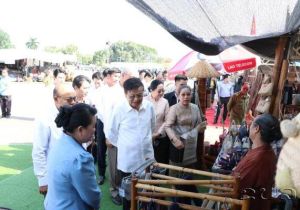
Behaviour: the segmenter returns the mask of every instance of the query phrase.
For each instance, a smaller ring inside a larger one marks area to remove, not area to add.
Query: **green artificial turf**
[[[12,144],[14,145],[0,146],[0,207],[10,208],[14,210],[42,210],[44,197],[38,193],[38,188],[37,181],[33,173],[31,154],[32,146],[31,144]],[[100,186],[102,193],[101,210],[120,210],[123,208],[121,206],[117,206],[113,204],[110,198],[109,187],[108,179],[106,179],[104,185]],[[198,189],[198,191],[204,193],[208,191],[204,187]],[[207,177],[197,176],[198,179],[207,179]],[[108,174],[105,175],[108,177]]]
[[[10,208],[14,210],[43,210],[43,196],[38,193],[38,188],[37,181],[33,173],[31,154],[32,146],[31,144],[13,144],[15,145],[0,146],[0,207]],[[102,193],[101,210],[121,210],[121,207],[115,205],[111,202],[109,190],[109,184],[106,178],[104,185],[100,186]]]

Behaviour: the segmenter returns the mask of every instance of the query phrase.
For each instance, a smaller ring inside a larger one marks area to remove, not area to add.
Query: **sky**
[[[120,40],[131,41],[155,48],[160,56],[171,58],[174,63],[186,54],[192,50],[181,43],[155,22],[124,0],[23,0],[0,0],[1,5],[0,20],[0,29],[8,33],[14,45],[18,48],[25,48],[25,44],[30,37],[37,38],[41,49],[47,46],[53,46],[62,47],[68,44],[74,44],[78,46],[81,53],[90,54],[97,50],[104,49],[106,41],[113,42]]]

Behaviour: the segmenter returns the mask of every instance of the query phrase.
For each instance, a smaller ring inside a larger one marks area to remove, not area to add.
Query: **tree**
[[[107,62],[109,62],[109,54],[108,50],[98,50],[100,51],[96,51],[93,56],[93,63],[99,66],[101,66]]]
[[[31,37],[28,42],[25,43],[27,44],[25,44],[28,49],[37,49],[39,44],[39,41],[38,43],[37,38],[33,38]]]
[[[67,54],[78,55],[79,53],[78,47],[76,45],[70,44],[61,49],[61,52],[65,54]]]
[[[157,51],[153,48],[143,45],[132,42],[119,41],[110,45],[110,61],[115,62],[155,62],[158,58]]]
[[[12,43],[11,42],[10,37],[7,33],[0,29],[0,49],[5,49],[12,48],[14,47]]]
[[[60,48],[53,46],[48,46],[43,49],[47,52],[53,53],[57,53],[62,51],[61,48]]]
[[[82,64],[87,65],[94,63],[93,62],[93,56],[91,55],[83,55],[79,54],[77,55],[79,62],[80,60]]]

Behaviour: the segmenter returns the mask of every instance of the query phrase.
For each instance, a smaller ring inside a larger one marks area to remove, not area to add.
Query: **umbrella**
[[[198,53],[194,51],[191,51],[180,59],[170,70],[169,68],[168,75],[168,79],[172,81],[177,74],[181,74],[185,75],[186,72],[188,68],[189,68],[193,65],[198,61],[199,61],[198,57]]]
[[[190,52],[178,61],[169,71],[169,79],[172,80],[178,74],[186,74],[187,71],[198,62],[202,60],[205,60],[213,66],[215,70],[222,74],[228,73],[232,73],[238,71],[248,70],[254,68],[259,65],[261,61],[260,57],[250,52],[242,47],[238,45],[226,50],[216,56],[209,56],[193,51]]]
[[[260,57],[246,50],[242,47],[238,45],[237,45],[226,50],[219,54],[219,59],[223,65],[226,72],[230,73],[239,71],[248,70],[256,67],[258,61],[259,64],[260,62]]]
[[[216,77],[220,76],[220,73],[216,71],[214,67],[206,61],[202,60],[203,61],[198,61],[191,69],[187,74],[190,78],[205,78]]]

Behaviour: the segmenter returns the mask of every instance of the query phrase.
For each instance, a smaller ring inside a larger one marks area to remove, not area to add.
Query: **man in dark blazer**
[[[164,95],[164,98],[168,100],[169,104],[170,107],[175,104],[177,104],[179,99],[178,98],[178,94],[179,94],[178,92],[180,87],[184,85],[187,85],[188,78],[184,75],[180,75],[180,74],[175,76],[175,90],[171,92]]]

